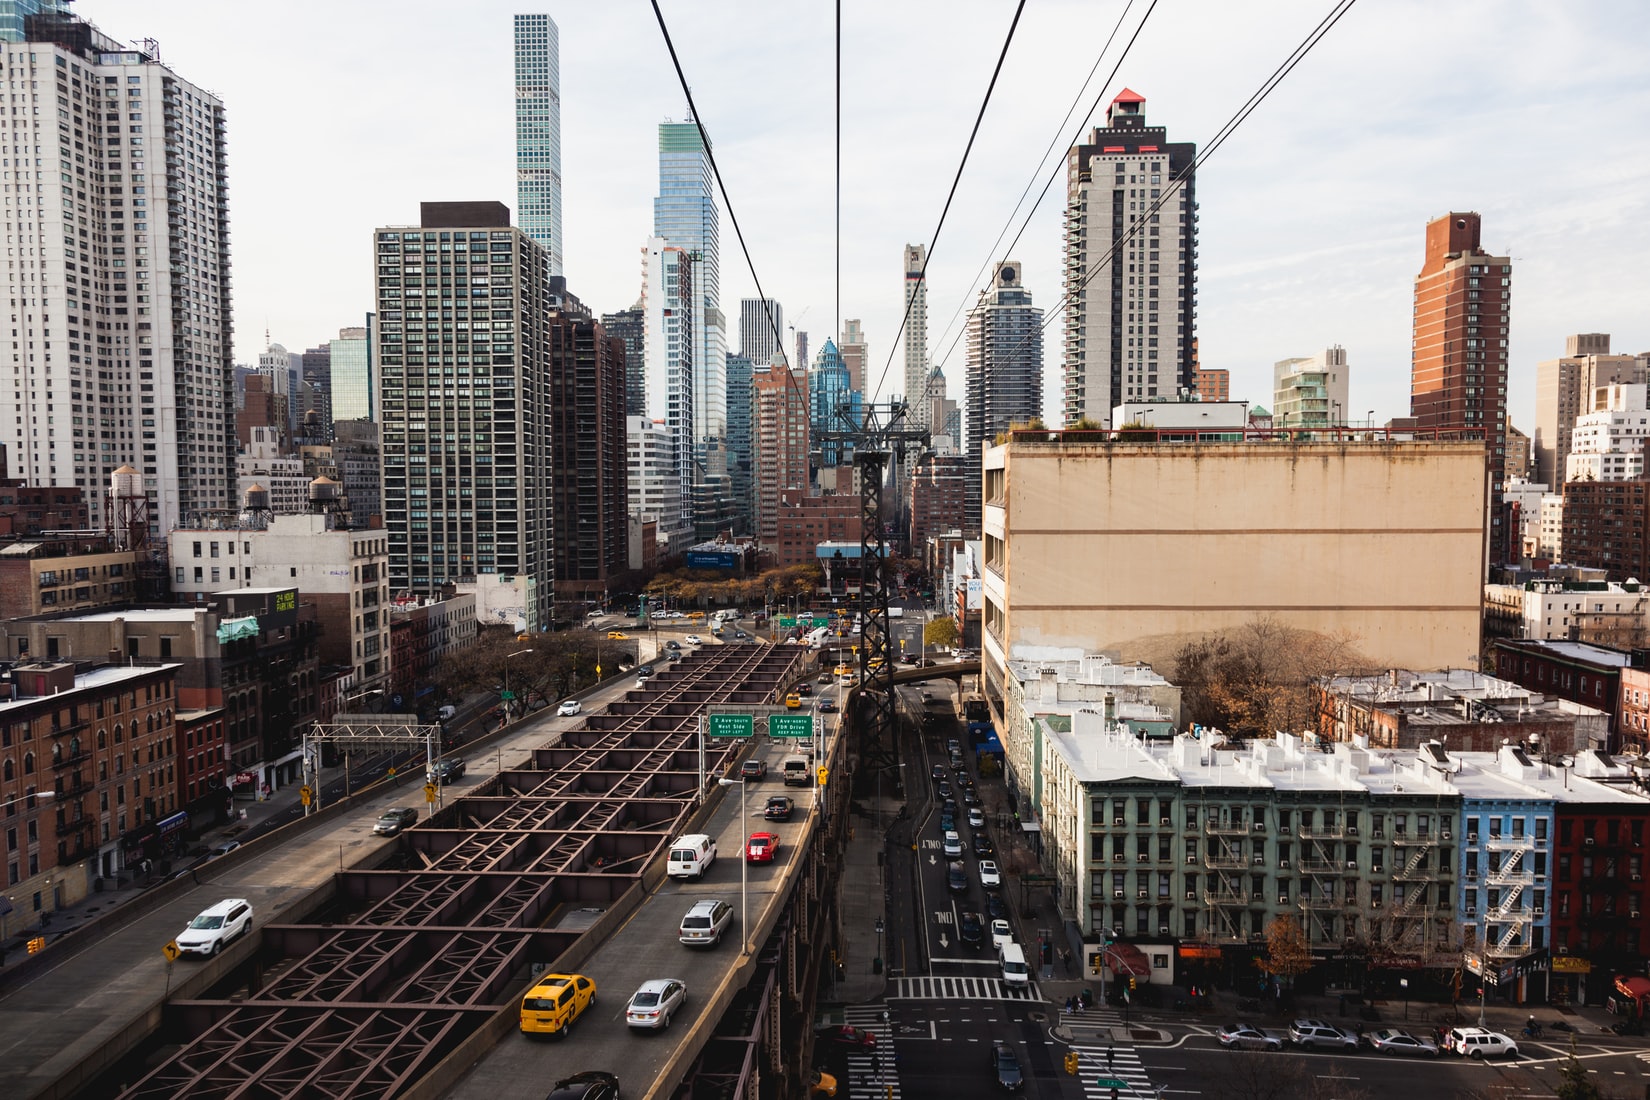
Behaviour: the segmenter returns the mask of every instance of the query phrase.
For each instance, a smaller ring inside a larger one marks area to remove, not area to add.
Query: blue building
[[[846,404],[851,411],[852,424],[858,424],[861,417],[861,394],[851,389],[850,372],[834,342],[828,338],[815,355],[808,382],[810,432],[816,435],[823,430],[840,431],[852,426],[838,418],[838,409]],[[821,468],[841,465],[852,458],[848,447],[842,443],[826,441],[819,446]]]

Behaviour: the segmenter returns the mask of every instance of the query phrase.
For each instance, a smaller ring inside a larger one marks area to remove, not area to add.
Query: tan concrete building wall
[[[1194,444],[1015,443],[985,452],[985,647],[1000,651],[1017,643],[1119,650],[1124,660],[1165,661],[1183,641],[1271,616],[1288,626],[1347,636],[1363,657],[1380,666],[1426,669],[1476,663],[1484,547],[1485,464],[1482,444],[1433,442],[1258,442]]]

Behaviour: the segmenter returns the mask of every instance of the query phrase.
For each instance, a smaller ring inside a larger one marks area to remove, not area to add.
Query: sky
[[[1636,0],[1560,4],[1499,0],[1361,0],[1199,171],[1198,335],[1203,366],[1230,369],[1232,397],[1271,407],[1272,363],[1342,344],[1350,358],[1350,420],[1407,415],[1411,294],[1427,220],[1455,209],[1482,213],[1486,249],[1513,257],[1509,406],[1514,425],[1531,429],[1536,363],[1560,355],[1568,333],[1611,332],[1614,352],[1650,352],[1646,257],[1650,249],[1650,72],[1642,63],[1650,6]],[[736,347],[739,300],[761,286],[816,349],[844,318],[862,318],[881,400],[901,389],[902,246],[930,241],[929,346],[961,400],[965,344],[952,341],[994,258],[1017,259],[1036,304],[1052,309],[1060,297],[1062,187],[1057,180],[1008,258],[992,250],[1022,193],[1041,191],[1056,156],[1087,130],[1077,119],[1127,86],[1145,97],[1147,122],[1202,148],[1332,7],[1332,0],[1136,0],[1073,120],[1061,125],[1127,0],[1032,0],[1026,6],[938,242],[934,231],[1015,9],[1011,0],[842,0],[841,251],[835,226],[834,5],[763,0],[666,0],[661,4],[756,270],[753,280],[725,209],[720,232],[723,306]],[[175,0],[77,0],[76,11],[119,40],[158,39],[163,62],[226,102],[237,362],[253,362],[269,339],[298,351],[329,339],[372,307],[371,232],[380,225],[416,225],[419,201],[495,199],[515,208],[512,13],[545,11],[559,24],[564,244],[569,290],[600,314],[635,302],[657,186],[656,124],[688,113],[651,7],[640,0],[555,2],[287,0],[278,5]],[[1059,320],[1046,329],[1044,418],[1059,423]],[[1150,8],[1136,43],[1103,89],[1128,37]]]

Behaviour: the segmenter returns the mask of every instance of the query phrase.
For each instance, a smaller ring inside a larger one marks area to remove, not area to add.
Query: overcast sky
[[[1411,293],[1427,219],[1452,209],[1482,212],[1486,248],[1514,256],[1510,407],[1515,425],[1530,430],[1535,367],[1576,331],[1613,332],[1615,351],[1649,351],[1650,157],[1650,6],[1641,1],[1363,0],[1199,172],[1200,244],[1197,333],[1204,365],[1231,369],[1233,397],[1271,406],[1271,363],[1339,343],[1349,349],[1352,418],[1407,414]],[[687,112],[651,9],[643,0],[566,2],[287,0],[278,5],[175,0],[78,0],[77,11],[118,39],[158,38],[163,60],[227,104],[237,361],[251,362],[268,337],[296,351],[324,341],[371,309],[371,230],[416,222],[420,200],[497,199],[515,207],[511,14],[547,10],[560,29],[564,241],[569,288],[600,313],[635,301],[657,184],[656,123]],[[1010,0],[847,0],[843,5],[842,290],[839,315],[833,276],[833,4],[670,0],[662,4],[762,283],[816,348],[844,316],[863,318],[875,377],[898,349],[903,244],[929,240],[1014,10]],[[930,346],[960,400],[965,368],[954,313],[977,292],[993,243],[1037,167],[1124,5],[1122,1],[1030,0],[930,267]],[[1333,0],[1161,0],[1101,103],[1126,85],[1146,97],[1147,122],[1201,148],[1322,17]],[[1053,308],[1060,294],[1059,182],[1013,251],[1037,304]],[[739,299],[754,289],[724,210],[720,286],[736,346]],[[1059,322],[1047,330],[1045,405],[1058,423]],[[896,354],[879,396],[901,388],[902,361]],[[1127,31],[1100,68],[1109,74]],[[1135,0],[1130,29],[1150,4]]]

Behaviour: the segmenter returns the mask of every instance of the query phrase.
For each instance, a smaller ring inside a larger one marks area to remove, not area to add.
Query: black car
[[[946,779],[947,773],[944,765],[939,764],[935,764],[931,771],[931,776],[933,780],[942,781]]]
[[[955,817],[958,809],[958,805],[954,798],[946,797],[942,803],[941,812],[944,815]]]
[[[402,807],[386,811],[375,824],[372,830],[374,834],[384,836],[394,836],[417,821],[418,815],[416,808],[410,807]]]
[[[619,1080],[614,1074],[601,1071],[584,1071],[556,1082],[545,1100],[618,1100],[620,1095]]]
[[[977,857],[988,857],[994,854],[994,847],[988,835],[982,830],[976,830],[973,834],[972,841],[973,849]]]
[[[680,643],[674,640],[670,640],[665,643],[665,647],[670,650],[674,651],[682,649]]]
[[[966,893],[970,887],[965,863],[959,860],[948,863],[947,874],[947,888],[954,893]]]
[[[465,760],[458,758],[446,758],[436,762],[429,772],[429,781],[438,785],[443,785],[454,782],[464,776],[466,767]]]
[[[837,706],[833,700],[829,698],[822,698],[817,705],[817,710],[821,713],[833,713],[837,712]]]
[[[990,1064],[997,1087],[1006,1091],[1021,1091],[1024,1086],[1024,1079],[1018,1057],[1009,1045],[1001,1041],[994,1041],[990,1057]]]
[[[943,780],[938,783],[937,791],[940,797],[948,801],[952,799],[953,793],[953,789],[949,781]]]
[[[981,946],[983,939],[983,923],[979,913],[964,910],[960,915],[959,928],[959,941],[968,949],[977,951]]]
[[[765,820],[789,821],[791,816],[794,805],[793,801],[790,797],[781,795],[770,796],[765,806],[764,813]]]
[[[1008,919],[1007,907],[1000,894],[988,891],[986,898],[987,914],[990,919]]]

